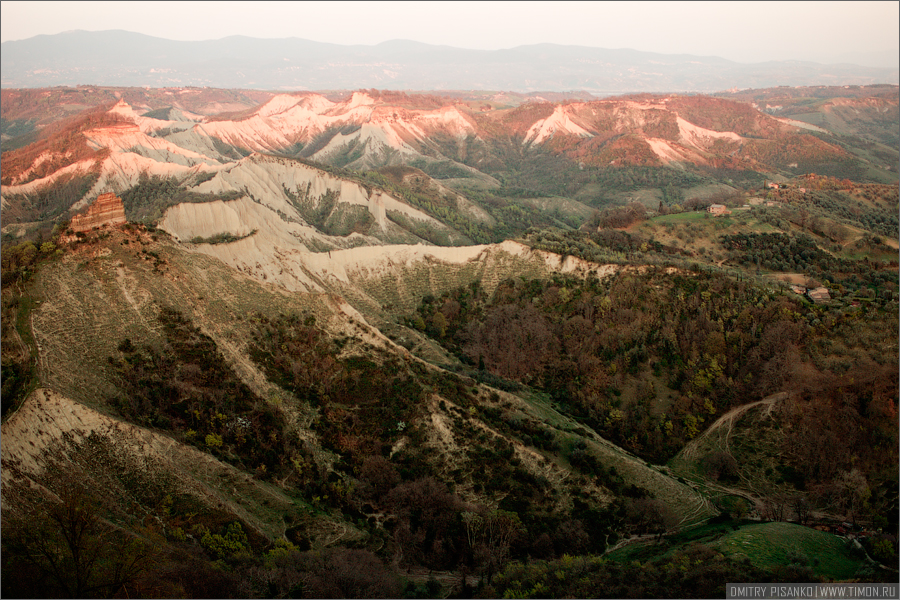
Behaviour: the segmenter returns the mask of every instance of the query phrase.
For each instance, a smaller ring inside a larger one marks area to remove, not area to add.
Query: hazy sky
[[[396,38],[475,49],[496,49],[543,42],[610,48],[631,48],[645,51],[717,56],[741,62],[780,60],[846,61],[875,66],[895,66],[900,49],[900,2],[446,2],[21,2],[2,0],[2,41],[25,39],[40,34],[52,34],[75,29],[92,30],[122,29],[175,40],[204,40],[236,35],[264,38],[295,37],[330,43],[371,45]]]

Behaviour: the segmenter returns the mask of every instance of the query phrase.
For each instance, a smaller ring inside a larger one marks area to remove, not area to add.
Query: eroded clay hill
[[[483,184],[497,184],[490,174],[504,155],[542,149],[576,163],[598,167],[631,165],[723,168],[777,173],[796,163],[809,167],[853,160],[840,146],[807,134],[799,123],[776,119],[747,104],[717,98],[668,96],[628,98],[563,103],[535,102],[508,109],[479,111],[455,100],[429,96],[383,95],[358,92],[338,103],[314,93],[277,95],[250,111],[216,117],[144,110],[121,100],[111,107],[97,108],[45,129],[31,145],[3,153],[3,197],[31,194],[62,179],[92,175],[97,177],[85,196],[88,200],[109,189],[121,192],[136,184],[142,174],[180,178],[216,173],[252,152],[279,154],[357,170],[400,164],[451,165],[460,175]],[[782,151],[789,145],[793,159]]]
[[[425,294],[437,294],[479,280],[488,288],[513,275],[547,276],[559,272],[604,277],[617,270],[526,248],[515,243],[467,248],[384,246],[374,255],[370,247],[304,256],[295,264],[319,289],[300,293],[294,276],[244,272],[228,263],[228,255],[242,255],[232,248],[218,256],[130,226],[73,245],[39,273],[34,285],[40,301],[31,319],[39,353],[39,375],[43,389],[32,395],[3,427],[3,456],[16,462],[24,476],[39,482],[53,441],[71,437],[74,452],[91,434],[114,441],[122,460],[144,460],[156,472],[177,479],[183,493],[237,517],[269,540],[285,534],[284,512],[293,514],[293,527],[303,523],[314,546],[357,537],[354,526],[328,518],[310,516],[306,502],[269,483],[262,483],[202,451],[202,441],[189,445],[171,432],[133,426],[123,421],[113,399],[121,397],[123,353],[130,348],[158,348],[173,342],[165,314],[174,310],[212,341],[228,366],[260,401],[277,403],[287,430],[311,452],[306,459],[328,471],[338,468],[333,455],[323,449],[320,430],[313,426],[320,411],[270,378],[253,354],[260,323],[277,322],[285,315],[300,315],[334,339],[343,340],[337,360],[363,359],[406,366],[418,378],[455,378],[415,356],[435,357],[441,351],[421,337],[411,343],[412,353],[387,338],[374,324],[387,326]],[[579,488],[602,507],[615,495],[596,482],[575,483],[570,468],[524,444],[481,415],[480,410],[504,410],[517,418],[544,423],[560,440],[579,439],[628,483],[650,490],[670,505],[682,524],[708,516],[711,510],[699,493],[606,441],[546,404],[470,382],[458,382],[468,399],[481,409],[469,411],[449,389],[428,391],[409,413],[409,437],[401,435],[394,446],[396,452],[415,442],[430,450],[429,467],[437,472],[474,469],[470,440],[460,427],[460,414],[488,448],[509,445],[520,466],[563,499]],[[458,493],[474,503],[491,502],[464,478],[457,482]],[[42,431],[33,447],[27,438],[28,431]],[[210,247],[239,246],[244,241]]]
[[[124,224],[126,220],[124,208],[121,198],[112,193],[104,193],[99,196],[85,213],[74,216],[71,221],[69,227],[74,233],[89,231],[103,226],[112,227]]]
[[[205,453],[161,433],[132,425],[93,410],[57,392],[43,388],[35,391],[2,426],[2,440],[4,501],[16,503],[17,485],[25,480],[41,486],[61,463],[68,464],[71,470],[105,491],[127,496],[116,500],[134,502],[140,498],[140,491],[111,485],[110,481],[122,478],[121,469],[128,469],[131,477],[148,487],[159,487],[162,495],[186,495],[209,511],[217,511],[245,523],[259,535],[272,539],[283,537],[286,527],[278,512],[295,512],[294,503],[284,492],[275,486],[258,481],[248,474]],[[323,534],[327,536],[328,520],[323,520]],[[343,531],[343,527],[332,525],[333,531]],[[154,506],[143,506],[147,511]]]

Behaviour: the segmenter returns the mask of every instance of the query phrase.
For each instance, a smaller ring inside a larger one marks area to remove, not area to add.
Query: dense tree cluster
[[[164,307],[159,314],[166,340],[159,346],[137,347],[127,338],[119,346],[119,356],[108,359],[117,374],[121,394],[112,402],[124,415],[135,422],[176,432],[186,442],[264,475],[276,475],[292,466],[289,459],[294,442],[286,437],[284,416],[278,407],[258,397],[244,384],[227,363],[213,340],[198,330],[179,311]]]
[[[426,297],[410,324],[426,331],[471,365],[478,365],[498,376],[538,387],[551,395],[557,403],[611,440],[651,460],[666,461],[718,414],[730,408],[802,382],[800,365],[810,360],[809,340],[830,336],[818,309],[784,296],[770,294],[753,285],[709,273],[666,276],[652,270],[642,273],[623,273],[602,282],[591,279],[583,281],[561,278],[545,281],[512,280],[502,283],[490,300],[477,288],[463,288],[439,298]]]
[[[654,561],[635,561],[625,564],[597,557],[567,556],[551,561],[536,561],[525,564],[514,564],[502,572],[489,587],[481,591],[478,597],[485,598],[503,597],[508,598],[653,598],[658,597],[703,598],[725,597],[725,582],[748,581],[761,582],[786,580],[773,578],[771,574],[746,564],[725,559],[722,555],[705,546],[698,544],[675,552],[670,556]],[[808,582],[819,580],[806,569],[796,569],[791,580]]]
[[[258,230],[255,229],[242,236],[238,236],[228,232],[224,232],[207,237],[196,236],[189,241],[194,244],[208,244],[213,245],[231,243],[242,240],[255,234]]]
[[[747,234],[731,234],[722,236],[721,243],[729,252],[730,260],[749,269],[760,268],[775,271],[804,273],[815,281],[840,285],[840,289],[853,290],[872,290],[875,296],[881,297],[883,292],[892,293],[896,286],[896,275],[891,266],[866,260],[855,261],[837,257],[823,250],[807,235],[791,235],[780,233],[751,233]]]
[[[605,209],[599,212],[597,220],[597,227],[607,229],[620,229],[629,227],[646,219],[647,212],[646,207],[642,204],[637,202],[633,202],[623,207],[615,207]]]
[[[228,192],[220,194],[203,194],[184,189],[183,182],[173,178],[169,178],[143,173],[137,184],[121,194],[126,215],[129,221],[149,223],[155,222],[160,219],[167,208],[174,205],[187,202],[196,203],[233,200],[242,196],[241,192]]]
[[[4,209],[4,221],[8,222],[17,221],[25,222],[54,220],[65,213],[91,190],[100,176],[96,173],[90,173],[83,175],[63,176],[27,195],[21,194],[4,194],[4,200],[10,203],[8,208]]]

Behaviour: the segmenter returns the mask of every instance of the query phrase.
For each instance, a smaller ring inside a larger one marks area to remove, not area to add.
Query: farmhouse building
[[[807,297],[816,304],[821,304],[831,301],[830,295],[827,288],[823,287],[818,287],[811,289],[807,290]]]

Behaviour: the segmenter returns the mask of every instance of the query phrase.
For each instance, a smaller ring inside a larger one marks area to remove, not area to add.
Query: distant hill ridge
[[[481,166],[462,162],[461,148],[485,153],[486,159],[510,143],[518,147],[543,147],[589,166],[694,164],[736,169],[785,168],[784,162],[844,160],[848,154],[839,147],[803,133],[802,129],[739,102],[702,96],[654,96],[557,103],[531,101],[514,108],[475,110],[448,97],[362,90],[337,103],[315,93],[279,94],[253,109],[214,117],[196,116],[177,121],[149,117],[122,99],[105,112],[98,110],[72,119],[73,125],[48,128],[40,141],[3,154],[4,192],[19,193],[18,187],[48,176],[68,166],[83,163],[82,171],[95,170],[104,159],[112,162],[99,170],[120,180],[124,172],[132,172],[126,188],[141,171],[159,175],[218,170],[221,166],[252,152],[279,154],[357,170],[418,161],[422,164],[454,162],[461,176],[476,177],[485,173]],[[792,146],[791,155],[774,153],[772,141]],[[90,148],[103,148],[113,152],[108,159]],[[86,150],[79,154],[70,151],[74,144]],[[118,163],[127,158],[130,168]]]
[[[258,39],[242,36],[203,41],[175,41],[119,30],[94,32],[73,31],[2,43],[2,87],[36,87],[85,84],[129,86],[207,86],[282,90],[379,88],[386,89],[499,89],[515,91],[556,90],[581,90],[604,94],[647,91],[688,91],[709,92],[733,88],[811,85],[863,85],[900,82],[898,68],[877,68],[846,64],[828,65],[796,61],[774,61],[757,64],[743,64],[716,57],[659,54],[629,49],[609,49],[539,43],[500,50],[473,50],[394,39],[374,46],[329,44],[300,39]]]
[[[546,199],[559,195],[572,200],[567,206],[583,219],[594,207],[635,200],[633,190],[646,188],[648,208],[687,201],[697,188],[714,182],[729,190],[744,182],[814,173],[869,182],[896,182],[896,149],[885,144],[896,138],[897,87],[759,90],[753,95],[636,94],[600,99],[574,95],[551,103],[554,94],[476,93],[421,94],[371,89],[323,94],[310,92],[280,93],[200,88],[78,88],[3,90],[2,197],[6,233],[72,216],[105,191],[120,194],[128,220],[156,223],[173,205],[187,203],[185,218],[194,223],[203,210],[194,203],[233,202],[246,226],[214,221],[215,228],[185,230],[183,239],[219,240],[222,234],[265,240],[273,218],[288,224],[290,238],[318,251],[370,244],[427,242],[447,246],[498,241],[508,234],[494,229],[509,219],[508,198],[532,198],[516,227],[545,218],[537,213],[563,209]],[[276,217],[258,208],[266,202]],[[847,131],[841,135],[818,124]]]

